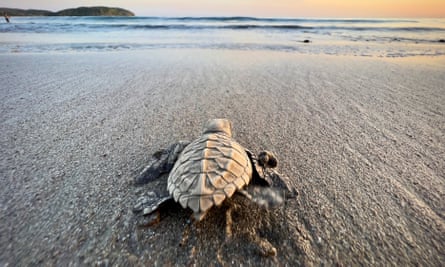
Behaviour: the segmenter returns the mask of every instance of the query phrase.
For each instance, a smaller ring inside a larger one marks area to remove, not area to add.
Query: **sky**
[[[382,17],[433,17],[445,18],[445,0],[192,0],[188,1],[184,0],[0,0],[0,7],[11,7],[27,9],[45,9],[55,11],[67,8],[82,6],[106,6],[121,7],[129,10],[140,16],[247,16],[270,17]]]

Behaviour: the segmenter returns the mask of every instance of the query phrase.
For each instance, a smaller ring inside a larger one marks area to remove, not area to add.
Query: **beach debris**
[[[303,43],[311,43],[311,41],[307,39],[303,40]]]
[[[208,211],[214,206],[220,206],[226,200],[231,198],[234,194],[238,194],[250,200],[259,206],[267,209],[281,206],[284,202],[284,195],[294,196],[295,192],[291,188],[288,178],[278,173],[275,169],[278,163],[276,158],[270,151],[263,151],[257,156],[250,151],[244,148],[232,138],[232,122],[226,119],[214,119],[208,121],[201,136],[192,142],[181,141],[172,145],[166,149],[154,153],[150,163],[134,181],[138,185],[147,183],[161,177],[167,177],[167,188],[157,188],[158,192],[151,191],[139,198],[133,209],[135,213],[140,213],[144,216],[148,216],[157,222],[160,219],[152,214],[158,214],[163,207],[168,207],[167,202],[177,202],[185,209],[190,208],[193,212],[192,220],[198,222],[204,219]],[[231,208],[226,211],[226,237],[230,239],[232,223]],[[277,254],[274,247],[262,248],[272,253],[263,253],[272,256]],[[257,244],[261,247],[269,242],[259,240]],[[150,221],[145,224],[151,225]]]
[[[441,39],[437,42],[444,43],[445,43],[445,39]]]

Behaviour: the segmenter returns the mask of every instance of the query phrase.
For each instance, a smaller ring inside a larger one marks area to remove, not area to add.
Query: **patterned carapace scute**
[[[191,208],[194,212],[197,218],[203,217],[207,210],[214,206],[219,206],[226,198],[230,198],[236,190],[240,190],[249,183],[252,178],[252,164],[244,148],[231,138],[231,131],[230,127],[219,132],[207,129],[202,136],[191,143],[183,150],[168,177],[168,191],[173,197],[175,201],[180,203],[183,208]]]

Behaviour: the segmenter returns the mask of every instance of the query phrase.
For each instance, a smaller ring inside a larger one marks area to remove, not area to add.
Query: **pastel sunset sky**
[[[188,1],[184,0],[19,0],[0,0],[0,6],[7,7],[57,10],[81,6],[94,6],[98,5],[122,7],[128,9],[141,16],[248,16],[271,17],[436,17],[445,18],[445,0],[192,0]]]

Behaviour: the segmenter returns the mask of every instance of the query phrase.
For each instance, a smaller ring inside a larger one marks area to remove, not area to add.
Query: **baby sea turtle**
[[[144,184],[154,180],[168,173],[167,187],[161,193],[149,192],[143,197],[139,198],[134,208],[134,212],[140,212],[144,215],[152,214],[168,201],[173,200],[178,203],[184,208],[190,208],[193,212],[193,216],[196,221],[201,221],[213,206],[219,206],[227,199],[238,193],[246,197],[261,206],[267,208],[277,206],[283,203],[284,199],[283,192],[293,193],[289,181],[273,169],[277,166],[277,160],[271,152],[263,151],[257,157],[251,152],[243,147],[232,138],[232,123],[226,119],[213,119],[207,123],[201,136],[191,143],[182,141],[171,145],[168,149],[159,151],[154,154],[152,161],[135,180],[135,184]],[[226,230],[230,236],[230,225],[226,225]],[[231,218],[226,218],[228,224],[231,223]]]

